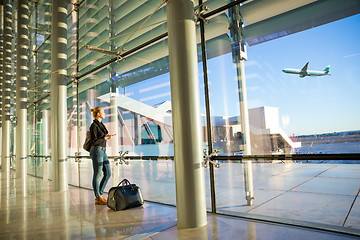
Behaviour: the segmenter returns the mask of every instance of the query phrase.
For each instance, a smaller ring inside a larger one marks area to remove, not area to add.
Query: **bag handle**
[[[120,185],[124,186],[129,185],[131,186],[131,184],[129,180],[125,179],[123,179],[118,185],[117,187],[121,186]]]
[[[129,186],[131,190],[131,191],[135,191],[134,185],[136,184],[131,184],[129,180],[125,179],[123,179],[118,185],[117,187],[121,187],[119,186],[122,185],[122,187]],[[124,188],[122,188],[121,191],[124,191]]]

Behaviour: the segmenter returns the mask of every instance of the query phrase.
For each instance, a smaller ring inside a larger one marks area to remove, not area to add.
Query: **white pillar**
[[[29,47],[28,27],[29,21],[29,9],[27,0],[18,0],[18,20],[17,27],[18,31],[17,38],[17,66],[16,89],[16,114],[17,118],[16,135],[16,177],[23,180],[23,184],[24,188],[26,187],[27,165],[27,130],[26,132],[27,124],[27,94],[28,56],[27,54]]]
[[[2,151],[1,160],[2,164],[1,168],[1,172],[6,173],[10,173],[10,145],[11,141],[10,136],[10,106],[11,76],[11,66],[12,44],[12,1],[8,0],[4,0],[3,3],[4,9],[3,14],[4,18],[3,39],[3,68],[2,101]]]
[[[67,122],[66,116],[67,106],[66,95],[67,91],[66,80],[67,70],[66,72],[67,60],[67,0],[52,0],[52,14],[51,57],[51,145],[52,151],[51,155],[52,167],[52,183],[54,191],[63,191],[68,189],[67,176],[67,171],[66,167],[67,163],[67,146],[66,142]]]
[[[202,164],[203,156],[200,111],[200,104],[197,53],[196,32],[194,18],[194,2],[190,0],[168,0],[167,5],[168,35],[171,91],[172,107],[172,116],[174,136],[175,180],[176,184],[176,202],[179,228],[194,228],[203,226],[207,224],[206,202],[205,191],[204,170]]]
[[[3,68],[4,64],[3,60],[3,42],[4,44],[3,37],[3,31],[4,33],[3,26],[4,28],[3,21],[4,20],[3,13],[4,15],[3,9],[3,5],[0,5],[0,47],[0,137],[0,167],[2,163],[1,157],[2,155],[1,147],[2,149],[2,117],[3,101],[2,97],[3,79]]]

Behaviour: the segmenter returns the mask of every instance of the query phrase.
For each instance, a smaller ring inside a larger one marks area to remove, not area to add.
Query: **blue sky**
[[[248,108],[265,106],[279,107],[281,127],[290,135],[295,135],[355,130],[360,130],[360,77],[359,73],[360,63],[360,15],[354,16],[291,35],[257,45],[248,48],[248,59],[245,64],[248,100]],[[238,107],[234,103],[237,98],[236,72],[230,54],[212,59],[208,61],[212,109],[212,115],[221,115],[230,116],[239,115]],[[281,70],[285,68],[301,68],[309,61],[309,70],[323,70],[327,65],[331,65],[330,72],[332,76],[312,77],[300,78],[296,75],[285,74]]]
[[[247,85],[248,107],[253,108],[264,106],[279,107],[279,113],[280,125],[288,135],[296,135],[326,133],[354,130],[360,130],[360,76],[359,72],[360,64],[360,14],[354,16],[284,37],[247,48],[248,59],[245,63],[245,68]],[[239,116],[239,110],[236,74],[235,66],[232,61],[231,53],[208,60],[208,69],[211,109],[211,115],[222,116]],[[169,73],[167,73],[128,87],[126,91],[128,96],[150,105],[154,105],[171,99],[170,90]],[[280,71],[285,68],[301,68],[309,61],[309,70],[323,70],[327,65],[331,65],[330,70],[331,76],[300,78],[296,75],[286,74]],[[201,114],[205,114],[202,62],[199,67]]]

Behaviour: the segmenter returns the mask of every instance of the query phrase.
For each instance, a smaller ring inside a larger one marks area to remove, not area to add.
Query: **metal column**
[[[239,93],[240,105],[241,125],[243,141],[244,145],[244,155],[251,155],[250,133],[250,129],[248,113],[247,96],[246,86],[245,71],[244,64],[244,60],[240,60],[236,63],[237,73],[238,89]]]
[[[111,156],[118,156],[119,154],[119,148],[118,123],[119,123],[118,119],[117,96],[118,94],[116,89],[115,88],[111,88],[110,97],[110,126],[109,130],[110,134],[115,134],[117,135],[110,139],[109,144],[111,148]],[[114,164],[113,171],[113,186],[117,186],[120,181],[119,174],[119,165]],[[112,91],[115,90],[115,92]]]
[[[42,113],[43,114],[42,125],[41,133],[40,135],[43,140],[43,144],[42,145],[43,149],[42,154],[45,156],[49,156],[49,146],[48,142],[49,138],[49,114],[50,110],[43,110]],[[43,164],[43,181],[46,182],[48,181],[49,177],[49,158],[45,157]]]
[[[242,32],[243,23],[241,17],[238,4],[237,5],[229,9],[230,31],[232,43],[233,61],[236,65],[237,73],[238,88],[240,108],[241,123],[242,141],[244,148],[243,155],[251,155],[250,130],[248,111],[247,98],[246,83],[244,61],[247,58],[246,53],[246,47],[243,41]],[[250,207],[252,205],[253,195],[252,162],[250,161],[245,161],[244,166],[244,172],[245,192],[247,203]]]
[[[3,3],[4,9],[3,13],[4,18],[3,22],[4,24],[3,39],[3,69],[2,102],[2,152],[1,157],[2,163],[1,172],[5,173],[9,173],[10,169],[10,142],[11,144],[10,135],[10,106],[11,76],[11,66],[12,44],[12,1],[8,0],[4,0]]]
[[[3,37],[4,29],[3,21],[4,17],[3,16],[4,14],[3,9],[3,5],[0,5],[0,46],[0,137],[1,135],[0,142],[0,158],[2,154],[1,152],[2,140],[2,111],[3,103],[2,96],[3,78],[3,68],[4,64],[3,59]],[[1,165],[1,159],[0,161],[0,167]]]
[[[67,107],[66,94],[67,90],[66,81],[67,70],[66,72],[67,50],[67,0],[52,0],[52,25],[51,46],[52,50],[51,55],[51,149],[53,190],[56,191],[62,191],[68,189],[66,169],[67,163],[67,147],[66,142],[67,122],[66,115]]]
[[[207,59],[206,46],[205,31],[204,20],[200,18],[200,30],[201,40],[202,62],[203,66],[204,84],[205,103],[206,113],[207,138],[208,146],[208,151],[207,155],[210,155],[213,151],[213,147],[212,128],[211,121],[210,102],[209,85],[207,69]],[[209,163],[210,182],[211,196],[211,203],[212,213],[216,213],[216,195],[215,180],[214,165]],[[199,0],[200,12],[204,9],[203,6],[203,1]]]
[[[141,135],[141,116],[138,114],[134,114],[134,119],[135,137],[134,144],[137,145],[141,145],[141,140],[142,142]]]
[[[110,134],[115,134],[117,135],[110,139],[111,155],[114,156],[118,156],[119,152],[119,130],[118,109],[118,105],[117,101],[118,97],[118,90],[116,82],[111,76],[116,76],[116,70],[114,70],[113,65],[110,65],[110,74],[109,78],[111,79],[110,92]],[[115,27],[115,11],[114,2],[116,1],[109,0],[109,5],[110,27],[110,36],[112,40],[116,34]],[[116,169],[114,176],[114,186],[118,184],[119,181],[118,177],[118,169],[115,164],[113,169]],[[115,42],[111,40],[110,43],[111,51],[116,51],[116,46]]]
[[[76,61],[75,76],[78,76],[79,71],[79,67],[78,63],[79,59],[79,6],[80,8],[79,3],[75,0],[73,0],[73,8],[74,10],[72,14],[73,18],[72,18],[74,23],[75,20],[75,27],[73,27],[73,32],[75,32],[76,39],[75,50],[76,48],[74,60]],[[80,141],[80,111],[79,90],[79,81],[77,78],[73,78],[75,79],[73,86],[74,90],[73,101],[73,106],[76,107],[76,127],[77,137],[76,135],[77,141],[77,153],[80,154],[80,150],[81,146]],[[80,170],[80,160],[80,159],[78,159],[78,166]],[[80,178],[80,171],[79,172],[79,180]]]
[[[205,191],[204,170],[202,164],[203,156],[200,111],[200,105],[197,54],[195,22],[194,21],[194,2],[190,0],[168,0],[167,5],[168,35],[171,91],[172,107],[172,115],[174,138],[174,150],[175,166],[176,198],[178,222],[178,228],[194,228],[203,226],[207,224],[206,202]]]
[[[110,120],[111,118],[110,125],[110,134],[115,134],[117,135],[110,139],[109,144],[111,148],[111,156],[117,156],[119,153],[119,143],[118,139],[119,139],[118,133],[119,131],[118,130],[119,126],[117,106],[117,91],[110,93]]]
[[[244,148],[243,155],[251,155],[250,132],[249,120],[248,115],[247,97],[246,90],[246,84],[245,75],[244,60],[240,60],[236,63],[237,69],[237,77],[239,89],[240,107],[241,123],[242,139],[244,144]],[[253,188],[252,165],[252,161],[244,161],[244,173],[245,193],[245,197],[247,201],[247,206],[251,206],[254,198],[253,195]]]
[[[27,89],[28,61],[29,59],[27,54],[29,47],[28,27],[29,21],[29,8],[27,0],[18,0],[18,20],[17,27],[18,31],[17,38],[17,56],[16,89],[16,114],[17,118],[16,135],[16,178],[23,179],[24,185],[23,183],[24,188],[26,186],[27,164],[27,130],[26,132],[27,124]]]

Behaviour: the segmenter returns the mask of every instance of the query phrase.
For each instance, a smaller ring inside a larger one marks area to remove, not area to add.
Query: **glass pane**
[[[112,72],[111,80],[115,90],[111,95],[105,95],[101,98],[109,102],[111,97],[113,105],[116,105],[119,136],[120,151],[128,151],[129,155],[140,156],[173,156],[173,140],[171,112],[170,78],[168,71],[167,41],[162,41],[129,57],[126,60],[111,64],[110,68]]]
[[[70,184],[76,186],[80,186],[79,183],[79,173],[80,175],[79,168],[80,164],[77,159],[73,158],[69,158],[67,162],[67,170],[68,184]],[[85,179],[90,183],[91,183],[91,180],[90,175],[82,177]]]
[[[36,13],[37,21],[35,25],[31,27],[34,31],[36,35],[36,44],[39,48],[44,42],[50,38],[51,26],[51,16],[52,8],[51,1],[49,0],[41,0],[37,5],[37,9]]]
[[[73,156],[79,150],[81,156],[89,156],[89,152],[85,151],[82,147],[86,137],[86,133],[89,129],[91,124],[93,121],[93,117],[90,110],[96,107],[103,107],[107,117],[102,121],[110,133],[111,131],[109,124],[111,120],[109,113],[109,104],[98,97],[109,92],[109,87],[107,79],[109,78],[109,72],[107,68],[104,68],[95,73],[90,75],[86,78],[81,80],[78,87],[79,95],[78,99],[79,103],[78,105],[79,123],[79,145],[76,141],[77,132],[74,118],[77,111],[75,111],[73,116],[72,141],[71,147]],[[82,158],[80,163],[78,163],[80,186],[92,189],[92,179],[93,173],[92,162],[90,158]],[[112,156],[111,141],[110,139],[107,144],[106,152],[108,156]],[[73,112],[75,108],[75,102],[71,102]],[[76,85],[74,83],[72,92],[74,94]],[[110,164],[113,165],[113,160],[110,160]],[[71,170],[73,173],[76,168]],[[109,181],[110,184],[111,179]],[[70,110],[69,115],[70,117]]]
[[[35,128],[34,107],[29,107],[27,113],[27,120],[28,124],[27,125],[27,147],[28,145],[27,153],[30,155],[34,155],[35,153]],[[35,166],[34,161],[32,157],[28,157],[27,160],[27,173],[33,175],[35,175]]]
[[[175,182],[175,174],[174,169],[173,160],[128,160],[129,165],[119,165],[119,171],[120,179],[126,178],[131,182],[136,184],[141,187],[141,189],[144,199],[151,201],[174,205],[176,205]]]
[[[249,114],[250,121],[254,130],[261,131],[268,131],[267,136],[260,136],[254,132],[254,139],[261,137],[269,139],[264,141],[263,147],[253,145],[253,150],[274,153],[326,154],[349,153],[360,153],[359,134],[360,111],[356,103],[360,101],[360,96],[356,93],[359,88],[357,81],[357,67],[360,62],[359,57],[353,53],[359,52],[360,48],[354,39],[359,35],[359,31],[354,31],[358,26],[360,15],[351,17],[278,39],[262,44],[252,46],[248,48],[248,60],[245,65],[247,78]],[[307,70],[312,74],[314,70],[325,75],[321,76],[305,76],[285,73],[287,68],[302,69],[309,62]],[[326,75],[324,71],[327,65],[331,65],[330,70],[331,75]],[[348,36],[343,39],[339,36]]]
[[[50,102],[50,97],[43,99],[41,106],[38,106],[37,120],[36,127],[37,125],[36,136],[37,141],[35,147],[36,151],[36,155],[40,156],[42,157],[36,158],[37,168],[36,166],[37,176],[46,178],[50,178],[51,174],[51,160],[50,156],[51,152],[51,125]]]
[[[78,119],[77,102],[77,95],[76,91],[77,87],[75,83],[72,84],[67,87],[67,97],[68,95],[67,102],[67,138],[68,150],[67,155],[70,156],[75,156],[78,151],[78,145],[80,148],[80,143],[78,143],[78,128],[77,123]]]
[[[114,31],[112,35],[114,47],[114,50],[122,51],[124,49],[129,50],[142,44],[154,38],[167,32],[166,15],[166,8],[164,2],[161,0],[150,0],[146,1],[114,1],[114,8],[113,6],[114,13],[113,26]]]
[[[105,54],[93,51],[86,50],[83,46],[88,45],[102,49],[109,50],[110,45],[109,44],[109,1],[93,0],[87,0],[82,3],[79,12],[79,73],[82,74],[107,61],[111,58]]]
[[[29,154],[27,166],[29,174],[36,176],[43,177],[48,177],[51,175],[49,171],[50,159],[50,112],[49,108],[48,99],[44,99],[42,105],[36,104],[32,104],[28,110],[28,123],[27,127],[28,149],[27,151]]]
[[[89,158],[82,158],[81,157],[80,162],[77,167],[71,170],[76,176],[77,174],[75,169],[80,169],[80,173],[79,171],[80,177],[79,176],[80,181],[80,186],[85,188],[92,189],[93,189],[92,184],[93,175],[93,171],[92,160]],[[111,185],[112,185],[111,182],[112,181],[109,181],[105,190],[106,192]],[[110,161],[110,164],[112,164],[112,161]]]
[[[121,153],[127,152],[125,156],[151,156],[155,159],[159,156],[173,156],[173,140],[171,116],[171,104],[167,41],[161,41],[130,56],[124,61],[114,62],[106,68],[101,69],[81,80],[79,84],[80,122],[80,143],[83,143],[86,132],[93,120],[89,110],[94,107],[99,106],[103,107],[107,116],[103,121],[109,132],[117,136],[108,141],[106,151],[108,156],[117,156]],[[151,160],[153,161],[129,160],[129,165],[121,165],[119,161],[115,162],[111,158],[110,163],[112,171],[112,175],[107,186],[117,185],[124,177],[141,186],[145,199],[171,204],[175,204],[175,191],[173,161]],[[80,186],[92,188],[90,179],[93,173],[91,159],[82,159],[80,165]],[[81,149],[82,154],[90,155]],[[162,191],[156,192],[156,189],[162,189]],[[171,190],[171,196],[167,193]],[[117,43],[112,41],[112,45]]]
[[[175,176],[173,162],[172,160],[125,160],[130,164],[117,164],[112,161],[110,163],[112,173],[112,177],[110,178],[105,191],[107,191],[113,186],[117,186],[121,179],[125,178],[141,187],[142,193],[145,200],[153,201],[167,204],[176,205],[175,184]],[[92,180],[93,172],[91,159],[81,159],[80,165],[81,171],[80,183],[81,187],[92,189]],[[76,176],[76,166],[70,170],[73,175]]]
[[[232,31],[214,38],[207,36],[208,70],[209,77],[212,129],[214,147],[219,149],[222,155],[243,155],[244,151],[241,104],[244,100],[244,91],[239,84],[239,77],[246,81],[246,87],[250,133],[251,155],[306,154],[360,153],[359,128],[360,111],[356,104],[360,99],[357,93],[357,66],[360,62],[356,54],[360,49],[355,39],[359,34],[357,30],[360,14],[348,18],[263,43],[247,46],[247,51],[239,54],[241,49]],[[254,160],[250,168],[240,161],[231,160],[221,162],[220,168],[215,170],[217,212],[244,216],[265,217],[279,221],[292,221],[309,222],[333,225],[339,227],[357,227],[359,222],[351,203],[358,192],[360,167],[360,161],[325,160],[307,161],[312,164],[303,164],[290,161],[261,163]],[[310,61],[308,70],[315,70],[325,75],[313,77],[288,74],[283,70],[287,68],[301,68]],[[223,29],[228,29],[232,20],[224,21],[218,18],[229,18],[229,14],[216,16],[213,21],[227,23]],[[246,198],[248,185],[255,198],[250,205]],[[331,76],[326,75],[325,67],[329,64],[335,68]],[[330,36],[347,36],[340,45],[337,37]],[[239,57],[246,53],[247,61],[241,62]]]
[[[104,108],[106,115],[106,117],[103,122],[109,131],[110,133],[109,126],[110,119],[109,116],[109,103],[98,97],[109,93],[109,85],[107,81],[109,78],[109,70],[105,68],[93,74],[88,75],[87,78],[82,79],[79,83],[78,91],[79,93],[78,99],[79,103],[80,133],[80,142],[81,146],[79,150],[80,150],[81,155],[90,155],[81,147],[85,140],[86,133],[89,129],[93,119],[92,115],[90,111],[93,108],[99,106]],[[73,90],[71,94],[74,94],[75,90],[74,84],[73,86]],[[71,103],[73,109],[75,102]],[[75,118],[75,112],[73,116]]]

